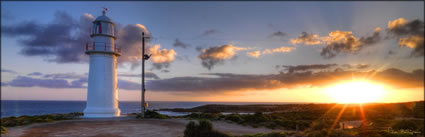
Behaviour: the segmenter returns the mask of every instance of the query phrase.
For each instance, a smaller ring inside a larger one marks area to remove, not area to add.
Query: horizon
[[[424,1],[392,2],[362,2],[358,1],[338,2],[145,2],[13,2],[1,2],[1,100],[56,101],[86,101],[89,64],[89,56],[84,54],[84,43],[91,42],[90,31],[94,19],[101,15],[102,7],[109,8],[106,14],[116,25],[115,30],[117,36],[116,43],[120,46],[122,55],[117,58],[118,95],[119,101],[136,102],[141,100],[141,32],[146,32],[150,38],[146,43],[146,51],[153,56],[146,63],[146,100],[162,102],[242,102],[285,103],[289,102],[354,104],[361,103],[394,103],[424,101]]]

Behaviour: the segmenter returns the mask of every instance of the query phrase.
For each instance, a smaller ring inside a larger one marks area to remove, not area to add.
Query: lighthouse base
[[[120,109],[118,108],[86,108],[84,111],[84,117],[87,118],[102,118],[119,117],[120,115]]]

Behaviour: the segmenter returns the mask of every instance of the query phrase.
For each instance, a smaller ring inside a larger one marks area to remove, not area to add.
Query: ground
[[[85,119],[62,121],[47,123],[34,124],[25,126],[15,127],[8,128],[8,133],[1,136],[8,137],[15,137],[19,136],[23,137],[58,136],[80,136],[101,137],[105,136],[122,137],[134,137],[138,136],[149,137],[174,137],[183,136],[183,133],[185,126],[190,120],[180,118],[170,119],[147,119],[143,120],[127,117],[121,118],[97,119]],[[247,126],[243,126],[223,121],[213,121],[214,128],[219,131],[232,134],[233,135],[238,135],[273,132],[278,130],[274,130],[263,128],[255,128]]]

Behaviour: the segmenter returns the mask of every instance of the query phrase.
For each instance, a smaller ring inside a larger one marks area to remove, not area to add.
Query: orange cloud
[[[256,50],[258,51],[247,52],[247,56],[248,55],[255,58],[259,58],[261,54],[260,50]]]
[[[309,34],[306,32],[302,32],[302,33],[299,37],[292,39],[290,39],[290,43],[293,44],[298,44],[313,45],[317,45],[322,43],[322,41],[320,37],[316,34]]]
[[[154,45],[148,49],[148,53],[152,55],[151,57],[151,61],[153,62],[155,67],[159,69],[161,69],[165,64],[165,67],[169,65],[173,60],[174,62],[175,56],[177,53],[172,49],[169,50],[165,49],[160,50],[160,45]]]

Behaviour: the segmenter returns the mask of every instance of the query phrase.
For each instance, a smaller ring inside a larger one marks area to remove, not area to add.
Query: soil
[[[59,121],[48,123],[42,123],[16,127],[10,127],[7,134],[3,134],[4,137],[29,137],[62,136],[78,136],[101,137],[141,137],[139,136],[148,137],[177,137],[182,136],[186,125],[190,120],[181,118],[165,119],[146,119],[142,120],[128,117],[120,118],[96,119],[83,119],[75,120]],[[281,130],[273,130],[262,127],[257,128],[249,127],[223,121],[212,121],[213,125],[216,130],[233,135],[239,135],[260,133],[277,132]]]

